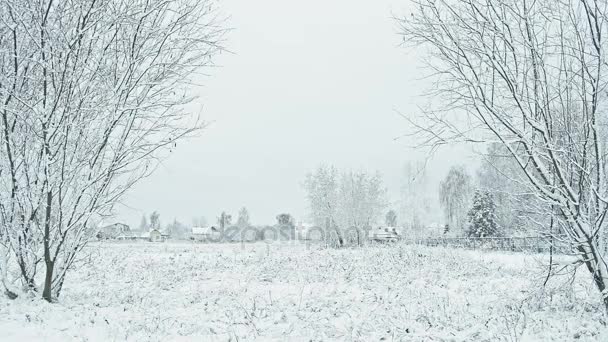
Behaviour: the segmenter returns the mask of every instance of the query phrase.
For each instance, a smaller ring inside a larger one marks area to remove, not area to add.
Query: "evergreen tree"
[[[477,190],[474,195],[472,207],[468,213],[469,228],[467,234],[470,237],[489,237],[498,235],[498,227],[496,213],[496,206],[490,192]]]

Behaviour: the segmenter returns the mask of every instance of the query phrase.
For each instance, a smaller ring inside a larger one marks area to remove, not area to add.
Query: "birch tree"
[[[192,99],[192,84],[211,63],[211,58],[218,52],[223,33],[211,0],[136,0],[132,1],[64,0],[0,0],[0,218],[4,243],[13,253],[25,290],[38,292],[42,277],[42,297],[50,302],[59,296],[67,273],[94,232],[90,225],[95,218],[110,214],[115,203],[139,180],[151,172],[155,164],[181,138],[201,128],[202,124],[185,110]],[[45,273],[39,277],[40,267]]]
[[[419,45],[428,55],[427,59],[437,81],[430,95],[440,97],[442,105],[433,107],[423,115],[422,120],[411,119],[421,138],[436,146],[456,140],[501,142],[524,174],[528,190],[558,213],[557,217],[569,241],[575,246],[579,265],[585,265],[602,297],[602,303],[608,311],[608,268],[605,218],[608,208],[608,187],[605,170],[606,156],[606,47],[605,38],[608,32],[608,2],[599,0],[415,0],[416,11],[399,21],[405,42]]]
[[[338,221],[342,229],[347,229],[351,233],[350,240],[356,240],[358,246],[362,244],[361,231],[370,229],[372,225],[377,223],[387,205],[387,191],[383,184],[381,175],[377,172],[374,174],[369,174],[364,171],[350,171],[343,172],[340,178],[337,203],[338,211]]]
[[[307,191],[310,217],[316,225],[326,228],[327,237],[335,236],[340,247],[348,241],[356,240],[357,244],[362,244],[362,239],[360,230],[369,228],[378,221],[387,205],[387,191],[383,184],[380,173],[370,174],[364,171],[350,171],[339,173],[335,167],[320,166],[314,173],[309,173],[304,184]],[[345,236],[344,231],[352,232],[351,236]]]

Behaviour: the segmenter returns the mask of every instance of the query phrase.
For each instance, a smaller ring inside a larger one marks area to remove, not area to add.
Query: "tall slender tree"
[[[445,179],[440,184],[439,192],[440,202],[444,212],[447,223],[453,230],[464,232],[467,212],[471,200],[472,192],[472,182],[470,176],[462,166],[455,166],[450,169]]]

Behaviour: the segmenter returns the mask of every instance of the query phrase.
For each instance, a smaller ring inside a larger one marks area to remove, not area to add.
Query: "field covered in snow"
[[[53,341],[167,341],[288,340],[487,341],[600,341],[608,336],[596,291],[585,283],[587,274],[581,269],[573,282],[567,277],[554,278],[545,290],[540,290],[546,271],[539,255],[487,253],[403,245],[383,245],[335,250],[290,243],[223,244],[153,243],[111,244],[106,243],[89,246],[90,259],[71,273],[59,303],[49,304],[37,299],[0,300],[0,334],[2,341],[48,340]]]

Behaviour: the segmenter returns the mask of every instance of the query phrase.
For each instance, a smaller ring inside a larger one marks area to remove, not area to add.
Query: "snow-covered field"
[[[59,304],[49,304],[38,299],[21,298],[15,301],[0,298],[0,341],[48,340],[53,341],[153,341],[302,340],[503,341],[602,341],[608,339],[608,330],[602,324],[605,320],[595,290],[583,284],[586,276],[581,268],[574,284],[565,277],[555,278],[545,291],[539,291],[546,271],[538,256],[489,253],[400,245],[388,245],[336,250],[298,244],[214,244],[162,243],[106,244],[90,246],[90,262],[84,263],[70,275]]]

